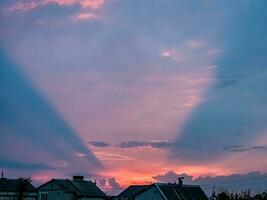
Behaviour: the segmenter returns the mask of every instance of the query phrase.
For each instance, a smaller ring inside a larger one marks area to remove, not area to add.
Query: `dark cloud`
[[[184,177],[184,181],[187,183],[192,183],[193,177],[186,174],[176,174],[175,172],[171,171],[167,172],[166,174],[153,176],[152,178],[159,182],[177,182],[179,177]]]
[[[108,147],[111,145],[107,143],[106,142],[98,141],[88,141],[88,145],[89,144],[96,147]]]
[[[254,145],[256,146],[252,146],[251,148],[257,150],[267,150],[267,145]]]
[[[149,143],[148,142],[140,141],[129,141],[127,142],[123,142],[117,146],[121,147],[119,148],[129,148],[142,147],[149,146]]]
[[[122,143],[118,145],[118,147],[123,148],[131,148],[144,147],[161,148],[169,148],[171,147],[181,145],[177,143],[175,143],[164,141],[160,141],[154,140],[156,141],[148,141],[150,142],[144,141],[132,141],[122,142]]]
[[[218,189],[220,188],[224,188],[230,190],[240,191],[246,189],[251,189],[251,191],[255,191],[256,192],[261,190],[262,191],[266,190],[267,174],[261,173],[257,171],[258,172],[252,172],[245,174],[234,174],[227,176],[209,176],[199,177],[195,179],[194,180],[192,176],[185,174],[177,174],[172,171],[170,171],[165,174],[161,175],[157,175],[153,177],[156,181],[161,182],[170,182],[177,181],[178,176],[179,177],[184,177],[184,183],[187,184],[197,184],[201,185],[204,190],[210,195],[211,192],[214,187]]]
[[[225,146],[222,148],[226,151],[235,152],[242,152],[254,150],[267,150],[267,145],[262,145],[250,146],[234,145],[228,145],[230,146]]]
[[[111,144],[101,141],[88,141],[88,144],[92,145],[92,146],[101,148],[110,147],[125,148],[140,148],[144,147],[159,148],[159,149],[164,148],[169,148],[175,146],[182,146],[182,144],[181,144],[165,141],[156,140],[152,141],[140,141],[132,140],[134,141],[129,141],[123,142],[119,144],[115,145]]]
[[[225,146],[222,148],[226,151],[235,152],[240,152],[249,151],[250,149],[251,148],[247,148],[241,145],[228,145],[230,146]]]
[[[113,176],[111,179],[110,177],[107,181],[109,185],[113,188],[120,188],[120,185],[119,184]]]
[[[120,186],[120,185],[114,177],[106,179],[105,180],[105,181],[103,180],[102,179],[103,183],[106,181],[109,184],[107,185],[108,184],[104,185],[107,187],[105,189],[108,194],[115,195],[116,193],[116,195],[124,189],[124,188]]]

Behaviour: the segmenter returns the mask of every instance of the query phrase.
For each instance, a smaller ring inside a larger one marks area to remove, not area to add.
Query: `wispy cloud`
[[[267,145],[259,145],[251,146],[235,145],[227,145],[229,146],[225,146],[222,148],[226,151],[233,152],[245,152],[255,150],[265,150],[263,151],[267,150]]]
[[[168,140],[159,140],[145,141],[141,141],[133,140],[131,141],[122,142],[119,144],[110,144],[105,142],[99,141],[88,141],[88,145],[89,144],[95,147],[102,148],[111,147],[127,149],[128,148],[149,148],[147,147],[160,149],[169,148],[175,146],[179,146],[182,144],[166,141]]]
[[[169,148],[174,146],[178,146],[180,144],[176,143],[169,142],[167,141],[154,140],[152,141],[147,142],[145,141],[134,141],[122,142],[122,143],[118,145],[118,147],[123,148],[132,148],[145,147],[160,148],[158,149],[165,148]]]
[[[109,147],[110,145],[110,144],[105,142],[99,141],[88,141],[88,145],[89,144],[95,147]]]
[[[82,8],[93,9],[93,10],[98,9],[105,3],[105,0],[45,0],[41,1],[37,0],[28,0],[23,2],[19,1],[15,2],[16,3],[9,5],[10,6],[6,7],[6,10],[10,12],[17,11],[23,11],[23,12],[35,9],[35,8],[48,5],[51,4],[55,4],[61,6],[69,6],[78,5]]]
[[[73,20],[76,21],[82,21],[95,20],[99,20],[100,18],[99,16],[91,12],[81,12],[79,13],[78,13],[73,16]]]
[[[96,151],[94,152],[97,158],[102,161],[114,161],[112,162],[121,161],[125,161],[134,160],[134,159],[128,156],[116,153],[111,153],[104,151]]]
[[[161,57],[169,58],[175,60],[179,62],[181,62],[185,61],[185,57],[179,50],[173,49],[168,49],[163,51],[162,51],[160,55],[161,55]]]

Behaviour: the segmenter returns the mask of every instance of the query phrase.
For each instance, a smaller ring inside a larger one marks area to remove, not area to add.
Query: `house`
[[[135,200],[209,200],[209,199],[199,185],[183,185],[182,181],[179,181],[179,184],[173,183],[155,183],[137,193],[134,197]]]
[[[12,179],[4,178],[3,175],[0,179],[0,200],[21,200],[19,199],[28,200],[37,200],[37,193],[35,187],[30,183],[29,179],[21,178],[16,179]]]
[[[106,196],[96,185],[96,184],[91,181],[86,181],[83,176],[73,176],[73,180],[65,179],[53,179],[46,183],[42,185],[37,189],[38,191],[38,199],[41,200],[95,200],[102,200],[106,198]]]
[[[113,199],[117,200],[134,200],[134,196],[141,191],[148,187],[150,185],[132,185],[128,187],[124,190],[118,195]]]

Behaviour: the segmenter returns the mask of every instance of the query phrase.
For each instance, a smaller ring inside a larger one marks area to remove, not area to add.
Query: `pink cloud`
[[[83,8],[88,8],[97,9],[101,7],[105,2],[105,0],[80,0],[79,3]]]
[[[170,58],[175,60],[181,62],[185,61],[185,57],[182,53],[177,50],[171,49],[167,49],[169,50],[166,50],[162,52],[161,51],[161,55],[160,53],[161,57]]]
[[[21,2],[17,2],[14,4],[13,4],[6,8],[6,10],[10,12],[17,11],[23,11],[23,12],[31,10],[41,6],[44,6],[50,4],[56,4],[62,6],[72,6],[76,4],[78,4],[81,8],[94,9],[98,9],[105,4],[105,0],[45,0],[41,1],[35,0],[29,0],[27,1]]]
[[[35,8],[39,5],[37,2],[18,2],[14,4],[6,8],[6,9],[8,12],[19,11],[24,11],[22,12],[26,11],[31,10]]]
[[[96,20],[101,18],[95,14],[94,14],[90,12],[82,12],[80,13],[79,13],[74,16],[73,17],[74,21],[79,21],[92,20]]]

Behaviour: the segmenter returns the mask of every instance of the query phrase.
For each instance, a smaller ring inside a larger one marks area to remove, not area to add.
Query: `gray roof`
[[[132,185],[128,187],[120,193],[117,197],[122,198],[129,198],[135,195],[149,186],[150,185]]]
[[[105,193],[96,186],[96,184],[91,181],[79,180],[60,179],[52,179],[52,180],[42,185],[38,188],[38,190],[43,191],[45,191],[44,186],[50,184],[50,183],[54,183],[60,187],[60,188],[66,192],[69,192],[74,193],[79,196],[82,197],[106,197]]]
[[[19,191],[22,186],[21,183],[22,185],[21,179],[12,179],[4,178],[0,178],[0,191],[2,192],[6,191],[15,192]],[[25,180],[26,188],[26,192],[35,192],[36,190],[34,186],[27,180]]]
[[[157,183],[150,185],[152,186],[154,185],[158,187],[158,188],[166,198],[168,200],[209,200],[209,199],[199,185],[184,185],[181,187],[180,188],[178,184],[164,183]],[[142,191],[137,194],[137,195],[142,193]]]
[[[56,184],[63,190],[67,192],[71,192],[75,193],[77,192],[77,188],[72,184],[70,180],[66,179],[52,179],[51,183],[52,182]]]
[[[80,195],[85,196],[90,196],[103,197],[107,196],[103,193],[103,191],[99,189],[96,185],[96,184],[91,181],[77,180],[78,181],[74,180],[71,180],[71,182],[78,190],[80,194]]]

